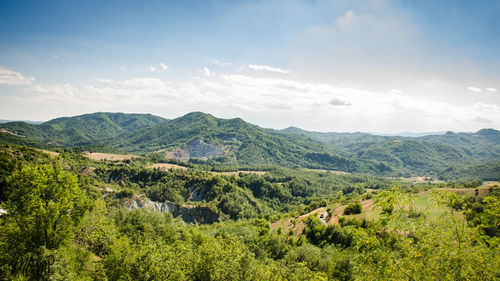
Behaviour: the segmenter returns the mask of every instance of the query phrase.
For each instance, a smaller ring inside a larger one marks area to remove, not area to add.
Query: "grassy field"
[[[343,171],[331,170],[321,169],[317,169],[303,168],[304,171],[315,172],[325,172],[335,174],[351,174],[351,173]]]
[[[216,172],[210,171],[209,173],[216,175],[222,175],[229,176],[233,175],[238,176],[240,173],[247,174],[263,175],[267,172],[263,171],[253,171],[241,170],[243,171],[225,172]],[[187,170],[188,168],[186,167],[174,164],[166,163],[156,163],[151,165],[151,168],[158,168],[161,170],[176,169]]]
[[[52,151],[40,149],[39,151],[43,153],[47,154],[52,158],[54,158],[60,155],[60,153]]]
[[[135,155],[116,154],[104,153],[93,153],[85,152],[84,155],[85,156],[93,160],[99,161],[101,160],[118,161],[129,160],[135,158],[141,158],[141,156]]]
[[[234,175],[238,176],[240,173],[247,174],[253,174],[261,176],[265,174],[267,172],[265,171],[254,171],[240,170],[242,171],[226,172],[210,172],[210,173],[218,175]]]
[[[173,169],[171,168],[176,169],[187,170],[187,167],[182,166],[174,164],[166,163],[156,163],[152,165],[151,164],[151,168],[157,169],[157,168],[163,171],[164,170]]]

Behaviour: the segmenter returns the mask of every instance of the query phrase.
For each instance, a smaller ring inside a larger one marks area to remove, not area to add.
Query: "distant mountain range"
[[[387,136],[396,137],[394,136],[407,137],[419,137],[431,135],[442,135],[446,133],[447,132],[424,132],[420,133],[416,132],[402,132],[398,133],[393,133],[395,134],[387,133],[370,133],[374,135]]]
[[[474,174],[469,175],[466,171],[478,171],[477,167],[500,167],[500,132],[492,129],[484,129],[474,133],[459,133],[427,134],[423,136],[384,136],[365,133],[328,133],[312,132],[293,127],[282,130],[265,129],[238,119],[221,119],[205,113],[195,112],[171,120],[148,114],[101,113],[103,112],[71,117],[58,118],[39,124],[31,124],[20,121],[1,124],[0,143],[24,144],[41,147],[86,147],[99,150],[108,149],[141,154],[160,153],[170,158],[215,166],[263,168],[273,166],[335,170],[401,176],[424,175],[454,178],[467,176],[473,178]],[[487,175],[480,178],[495,178]],[[457,175],[458,171],[462,171],[463,175]]]
[[[4,123],[17,122],[24,122],[30,124],[41,124],[45,122],[43,121],[39,121],[23,120],[6,120],[0,119],[0,124]]]

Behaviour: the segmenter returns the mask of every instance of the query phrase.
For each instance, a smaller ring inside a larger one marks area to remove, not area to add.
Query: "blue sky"
[[[219,117],[240,117],[264,127],[282,128],[293,125],[307,129],[323,131],[357,131],[386,132],[409,131],[473,131],[487,126],[500,129],[500,1],[402,1],[380,0],[354,1],[342,0],[292,1],[13,1],[5,0],[0,2],[0,118],[42,120],[99,111],[146,112],[172,118],[197,110],[207,112]]]

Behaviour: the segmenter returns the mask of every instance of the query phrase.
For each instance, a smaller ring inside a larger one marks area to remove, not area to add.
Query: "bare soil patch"
[[[100,160],[120,161],[133,159],[134,158],[140,158],[140,156],[136,155],[115,154],[103,153],[94,153],[84,152],[84,156],[85,156],[93,160],[99,161]]]
[[[93,174],[96,169],[95,167],[85,167],[79,172],[83,175],[85,175],[89,176]]]
[[[267,172],[265,171],[249,171],[241,170],[243,171],[225,172],[210,172],[210,173],[218,175],[236,175],[236,176],[240,174],[240,173],[247,174],[253,174],[261,176],[265,174]]]
[[[157,168],[163,171],[174,168],[175,169],[187,170],[187,167],[182,166],[174,164],[166,163],[156,163],[151,166],[151,167],[155,169]]]
[[[343,171],[332,170],[320,169],[313,169],[305,168],[304,170],[308,171],[317,172],[325,172],[335,174],[351,174],[351,173]]]
[[[471,196],[475,195],[476,189],[478,190],[478,196],[487,196],[489,193],[490,189],[496,190],[500,190],[500,183],[496,182],[485,182],[484,184],[476,188],[453,188],[449,187],[443,188],[437,188],[434,190],[442,191],[446,191],[450,192],[455,193],[458,195],[467,195]]]
[[[47,154],[52,158],[54,158],[60,155],[60,153],[52,151],[40,149],[39,151],[43,153]]]
[[[405,177],[395,178],[406,182],[419,183],[444,183],[444,181],[440,180],[431,177],[417,176],[419,177],[415,177],[403,178]]]
[[[309,216],[313,214],[317,215],[319,219],[320,214],[324,213],[326,211],[326,207],[322,207],[317,209],[316,209],[308,213],[295,218],[290,218],[283,220],[276,221],[271,224],[271,228],[276,230],[277,229],[281,227],[283,232],[284,233],[288,233],[292,228],[294,232],[296,237],[298,237],[302,234],[304,229],[306,225],[303,220],[304,220]]]
[[[23,138],[26,136],[19,135],[14,132],[12,132],[4,128],[0,128],[0,133],[4,133],[12,135],[18,137],[23,137]]]
[[[332,209],[332,216],[325,216],[324,214],[328,208],[324,207],[318,208],[306,214],[302,215],[298,217],[281,220],[271,223],[271,228],[275,230],[281,227],[283,233],[287,233],[291,230],[293,230],[297,238],[302,234],[304,229],[306,225],[304,221],[307,217],[311,215],[315,215],[319,218],[323,214],[323,220],[327,226],[333,224],[339,225],[339,217],[342,217],[346,205],[338,205]],[[363,208],[363,211],[361,215],[365,216],[369,214],[373,211],[374,207],[374,199],[366,200],[360,202]],[[354,216],[360,216],[358,215],[351,215]]]

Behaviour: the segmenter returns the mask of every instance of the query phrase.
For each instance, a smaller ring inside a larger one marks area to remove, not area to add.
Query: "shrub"
[[[355,202],[353,203],[349,203],[346,207],[344,211],[344,215],[356,214],[360,214],[362,211],[362,207],[360,203],[359,202]]]

